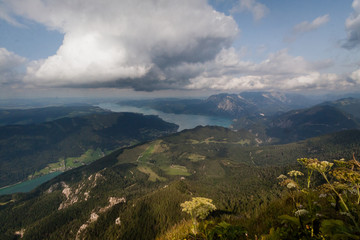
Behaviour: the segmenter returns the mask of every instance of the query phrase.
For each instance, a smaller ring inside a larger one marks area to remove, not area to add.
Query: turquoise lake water
[[[101,108],[115,112],[128,112],[141,113],[147,115],[156,115],[165,121],[177,124],[179,127],[178,131],[186,129],[191,129],[196,127],[200,125],[203,126],[217,126],[228,127],[232,124],[232,120],[227,118],[208,116],[200,115],[178,114],[165,113],[160,111],[152,110],[154,109],[131,107],[133,106],[126,106],[113,103],[103,103],[96,106]],[[43,183],[61,174],[61,172],[55,172],[47,175],[42,176],[38,178],[7,187],[0,190],[0,195],[10,194],[18,192],[28,192],[32,190]]]
[[[213,116],[196,115],[184,114],[178,114],[166,113],[152,109],[146,108],[141,108],[130,106],[121,105],[113,103],[104,103],[97,105],[98,107],[115,112],[128,112],[141,113],[147,115],[156,115],[165,121],[179,125],[179,131],[186,129],[190,129],[194,128],[199,125],[204,126],[217,126],[228,127],[232,124],[232,120],[228,118],[217,117]]]
[[[10,194],[20,192],[28,192],[34,189],[38,186],[55,177],[62,173],[63,172],[52,172],[54,173],[47,174],[31,180],[20,183],[7,187],[0,189],[0,195]]]

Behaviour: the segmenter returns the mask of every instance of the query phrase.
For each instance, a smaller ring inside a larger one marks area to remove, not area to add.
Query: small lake
[[[122,105],[114,103],[102,103],[98,105],[98,107],[115,112],[126,112],[141,113],[145,115],[156,115],[165,121],[179,125],[179,131],[186,129],[191,129],[196,127],[200,125],[203,126],[209,125],[210,126],[216,126],[229,127],[232,123],[231,119],[213,116],[183,114],[166,113],[152,109],[148,108],[141,108],[130,106]]]
[[[114,103],[103,103],[95,106],[115,112],[126,112],[141,113],[145,115],[156,115],[165,121],[179,125],[178,131],[181,131],[185,129],[191,129],[196,127],[200,125],[203,126],[209,125],[210,126],[217,126],[228,127],[232,124],[232,120],[227,118],[218,117],[212,116],[196,115],[184,114],[178,114],[166,113],[152,109],[148,108],[141,108],[130,106],[121,105]],[[10,194],[18,192],[28,192],[36,188],[36,187],[62,173],[60,172],[55,172],[37,178],[32,180],[27,181],[7,187],[0,189],[0,195]]]
[[[29,192],[37,187],[43,183],[57,176],[63,172],[54,172],[49,174],[41,176],[37,178],[30,180],[6,187],[0,189],[0,195],[10,194],[14,193],[23,192]]]

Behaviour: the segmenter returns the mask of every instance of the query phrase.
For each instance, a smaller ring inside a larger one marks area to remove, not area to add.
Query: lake
[[[152,109],[148,108],[142,108],[130,106],[122,105],[114,103],[102,103],[97,105],[95,105],[103,109],[108,110],[115,112],[128,112],[141,113],[145,115],[156,115],[165,121],[179,125],[179,131],[186,129],[190,129],[194,128],[199,125],[204,126],[208,125],[211,126],[217,126],[228,127],[232,124],[232,120],[228,118],[218,117],[214,116],[196,115],[184,114],[180,114],[166,113]]]
[[[196,115],[184,114],[178,114],[166,113],[152,109],[148,108],[141,108],[130,106],[121,105],[114,103],[102,103],[97,106],[103,109],[108,110],[115,112],[128,112],[141,113],[145,115],[156,115],[165,121],[179,125],[179,131],[186,129],[191,129],[196,127],[200,125],[203,126],[209,125],[212,126],[217,126],[228,127],[232,124],[232,120],[227,118],[218,117],[212,116]],[[32,180],[27,181],[7,187],[0,189],[0,195],[9,194],[19,192],[28,192],[32,190],[43,183],[55,177],[62,172],[55,172],[37,178]]]
[[[49,174],[41,176],[37,178],[23,182],[6,187],[0,189],[0,195],[10,194],[20,192],[28,192],[34,189],[38,186],[47,181],[48,181],[62,173],[63,172],[54,172]]]

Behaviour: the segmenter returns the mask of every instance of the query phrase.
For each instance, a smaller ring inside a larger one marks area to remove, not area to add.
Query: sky
[[[0,98],[71,97],[189,97],[204,96],[221,92],[265,91],[296,92],[310,94],[360,91],[360,0],[181,0],[0,0]]]

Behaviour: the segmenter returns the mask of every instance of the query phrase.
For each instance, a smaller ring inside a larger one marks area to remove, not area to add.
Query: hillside
[[[166,122],[155,116],[145,116],[141,114],[129,113],[107,113],[103,112],[100,114],[93,114],[84,116],[63,118],[45,123],[24,125],[10,125],[0,127],[0,187],[53,171],[64,171],[90,162],[117,148],[153,139],[177,131],[177,125]]]
[[[259,143],[268,144],[288,143],[339,131],[354,129],[360,129],[360,124],[359,119],[348,113],[328,104],[322,104],[313,107],[289,111],[284,113],[280,113],[270,116],[245,116],[238,119],[234,119],[232,126],[233,130],[246,129],[256,135]]]
[[[0,126],[11,125],[20,125],[33,124],[51,121],[61,118],[68,117],[82,116],[90,114],[99,113],[105,113],[106,111],[100,108],[86,105],[76,106],[59,106],[39,108],[19,109],[0,109]]]
[[[353,117],[345,113],[334,107],[326,105],[321,106],[316,106],[311,108],[299,110],[295,110],[273,117],[267,125],[266,132],[267,136],[278,139],[281,142],[292,142],[326,134],[349,129],[358,129],[360,126],[358,121]]]
[[[344,98],[334,101],[328,101],[321,104],[319,105],[327,105],[332,106],[342,111],[352,115],[357,118],[360,119],[360,99],[358,98]]]
[[[321,160],[327,160],[351,157],[352,153],[359,155],[360,143],[360,130],[346,131],[289,144],[272,146],[258,146],[253,135],[246,131],[235,132],[219,127],[199,127],[192,130],[187,130],[143,144],[118,150],[88,165],[67,172],[44,184],[30,194],[18,194],[0,197],[0,239],[13,239],[15,234],[22,235],[24,239],[62,239],[152,239],[164,233],[187,216],[179,207],[180,203],[194,196],[211,197],[218,209],[213,215],[245,223],[256,214],[261,206],[265,206],[283,191],[277,183],[277,176],[294,168],[298,157],[317,157]]]

